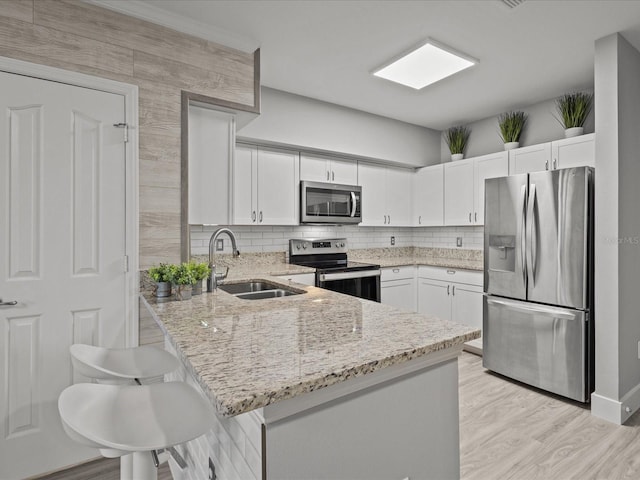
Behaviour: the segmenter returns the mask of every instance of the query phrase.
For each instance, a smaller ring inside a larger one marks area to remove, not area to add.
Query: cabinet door
[[[258,210],[258,224],[265,225],[296,225],[300,222],[298,216],[299,208],[299,158],[297,152],[278,151],[260,148],[258,152],[257,186]]]
[[[403,280],[396,280],[381,282],[381,303],[389,305],[409,311],[416,311],[416,284],[414,279],[405,279]]]
[[[547,170],[551,168],[551,142],[511,150],[508,152],[509,158],[509,175],[512,175]]]
[[[451,284],[451,310],[452,314],[451,319],[456,322],[468,325],[480,329],[482,328],[483,302],[483,288],[479,286],[460,284]]]
[[[451,320],[450,284],[436,280],[426,279],[419,278],[418,281],[418,313],[435,316],[443,320]]]
[[[256,195],[257,185],[257,147],[238,145],[236,148],[233,166],[233,224],[238,225],[249,225],[257,223],[257,199]]]
[[[327,159],[311,156],[301,155],[300,160],[300,180],[322,182],[328,182],[331,176],[330,169],[330,163]]]
[[[332,159],[330,163],[330,172],[331,182],[340,184],[351,185],[358,185],[358,166],[356,161],[352,161]]]
[[[474,206],[474,166],[473,161],[467,160],[463,160],[444,164],[444,225],[471,225]]]
[[[412,184],[411,177],[412,173],[411,170],[388,167],[386,174],[387,184],[386,188],[387,210],[388,217],[387,224],[395,226],[404,226],[411,225],[411,203],[412,197],[411,190]]]
[[[485,179],[506,176],[509,174],[508,165],[508,151],[498,153],[474,158],[474,197],[475,195],[474,208],[473,223],[477,225],[484,225],[484,203]]]
[[[385,225],[387,220],[386,203],[386,168],[380,166],[358,163],[358,179],[359,183],[362,187],[362,226]]]
[[[551,142],[552,146],[553,168],[566,168],[584,166],[595,167],[595,134],[589,134]]]
[[[444,168],[443,164],[439,164],[421,169],[413,175],[413,225],[418,226],[443,226],[444,216]]]

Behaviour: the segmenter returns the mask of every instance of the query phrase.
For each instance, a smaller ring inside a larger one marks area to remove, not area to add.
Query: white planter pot
[[[577,136],[583,135],[584,131],[584,127],[574,127],[566,129],[565,130],[565,138],[569,138]]]
[[[506,142],[508,143],[504,143],[504,149],[505,151],[515,149],[515,148],[519,148],[519,142]]]
[[[452,161],[456,161],[461,160],[464,158],[464,154],[459,153],[457,154],[452,154],[451,157]]]

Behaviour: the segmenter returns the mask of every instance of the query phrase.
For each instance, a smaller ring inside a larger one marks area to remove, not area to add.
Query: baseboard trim
[[[625,423],[640,407],[640,383],[624,395],[620,401],[616,400],[594,393],[591,395],[591,410],[593,415],[616,424],[621,425]]]

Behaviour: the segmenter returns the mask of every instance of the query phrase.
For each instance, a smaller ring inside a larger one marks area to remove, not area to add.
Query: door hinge
[[[129,272],[129,259],[128,255],[124,255],[123,264],[124,271],[125,273]]]
[[[121,123],[123,122],[119,123],[113,124],[114,127],[123,129],[123,138],[125,143],[127,143],[129,141],[128,134],[128,124],[126,123]]]

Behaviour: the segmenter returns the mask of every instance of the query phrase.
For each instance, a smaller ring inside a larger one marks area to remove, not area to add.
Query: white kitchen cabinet
[[[237,225],[297,225],[299,221],[299,156],[297,152],[274,150],[261,147],[238,145],[235,154],[233,177],[233,223]]]
[[[509,175],[513,175],[538,171],[548,170],[552,168],[551,153],[551,142],[533,145],[515,149],[508,151],[509,159]]]
[[[551,142],[552,156],[552,167],[555,169],[585,166],[595,167],[595,133],[559,140]]]
[[[473,225],[474,193],[473,185],[474,179],[474,169],[473,160],[462,160],[444,164],[444,225]]]
[[[358,163],[358,182],[362,187],[362,226],[386,225],[391,226],[407,226],[411,224],[411,193],[412,183],[410,170],[398,168]]]
[[[292,282],[299,283],[304,285],[315,286],[315,273],[304,273],[301,274],[278,275],[277,278],[284,280],[288,282]]]
[[[233,146],[235,142],[235,118],[233,114],[219,111],[213,109],[190,105],[188,111],[188,223],[197,225],[208,224],[220,224],[225,225],[230,223],[230,176],[233,153]]]
[[[413,174],[413,207],[412,224],[415,226],[442,226],[444,221],[444,164],[440,164],[422,168]]]
[[[437,267],[420,266],[418,270],[418,313],[434,315],[442,319],[451,320],[481,329],[482,323],[483,273],[478,271],[463,270]]]
[[[381,303],[389,305],[406,310],[415,312],[417,310],[416,299],[417,290],[416,285],[416,267],[412,265],[408,266],[390,267],[381,269]]]
[[[357,162],[334,158],[330,158],[308,155],[301,155],[300,162],[300,180],[309,181],[325,182],[349,185],[357,185],[358,179],[358,171]]]
[[[508,151],[498,152],[498,153],[480,156],[473,159],[474,165],[474,202],[473,225],[484,225],[484,207],[485,179],[507,176],[509,174]]]

